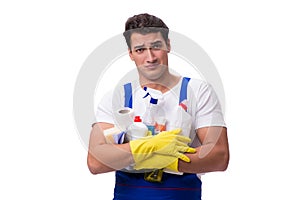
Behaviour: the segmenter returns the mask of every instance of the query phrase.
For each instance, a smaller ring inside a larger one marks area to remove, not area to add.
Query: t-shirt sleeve
[[[114,124],[112,108],[112,101],[113,91],[110,91],[104,95],[101,100],[97,107],[96,114],[96,122],[102,122]]]
[[[198,87],[196,94],[197,101],[196,104],[196,112],[195,127],[196,129],[204,127],[213,126],[226,126],[223,115],[221,106],[216,93],[215,92],[213,88],[209,83],[205,82],[201,82],[200,87]]]

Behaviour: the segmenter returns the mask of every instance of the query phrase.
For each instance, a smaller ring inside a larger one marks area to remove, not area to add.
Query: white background
[[[0,199],[112,199],[114,179],[112,173],[94,176],[89,173],[86,164],[86,151],[79,138],[73,118],[73,91],[77,75],[84,61],[93,50],[103,42],[122,32],[127,18],[138,13],[147,12],[161,17],[171,29],[185,35],[199,44],[209,55],[218,69],[224,85],[226,97],[226,121],[228,125],[231,159],[227,172],[206,174],[203,178],[203,200],[226,199],[300,199],[298,182],[299,178],[298,129],[300,108],[299,81],[298,69],[300,65],[299,56],[300,51],[299,8],[296,0],[273,1],[261,0],[243,1],[239,0],[219,1],[215,0],[207,1],[111,1],[93,1],[0,1],[0,88],[1,94],[0,117],[1,124],[0,155],[0,180],[1,186]]]

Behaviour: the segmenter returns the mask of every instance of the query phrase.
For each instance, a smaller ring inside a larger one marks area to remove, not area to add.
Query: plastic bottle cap
[[[141,118],[139,117],[141,116],[135,116],[134,121],[135,122],[142,122]]]
[[[157,104],[158,101],[159,100],[151,97],[150,102],[152,104]]]

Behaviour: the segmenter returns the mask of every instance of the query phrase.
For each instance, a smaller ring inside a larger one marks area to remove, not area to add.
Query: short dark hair
[[[125,38],[128,48],[131,49],[131,37],[132,33],[139,33],[144,34],[160,32],[162,36],[166,43],[167,43],[168,39],[169,29],[165,23],[159,18],[153,15],[151,15],[147,13],[143,13],[143,14],[134,15],[133,17],[128,18],[128,19],[125,24],[125,31],[123,34]]]

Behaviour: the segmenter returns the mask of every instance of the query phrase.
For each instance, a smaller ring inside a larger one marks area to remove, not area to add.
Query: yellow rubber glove
[[[134,167],[134,169],[138,170],[143,169],[161,169],[166,168],[176,172],[178,172],[178,158],[174,156],[169,155],[155,154],[154,155],[145,160],[136,163]]]
[[[179,135],[182,129],[176,129],[171,131],[164,131],[154,136],[148,137],[141,139],[130,141],[130,145],[132,154],[135,162],[135,169],[152,169],[156,168],[157,169],[165,167],[173,163],[176,159],[180,159],[186,162],[190,162],[190,159],[186,155],[182,154],[186,152],[193,153],[197,150],[191,148],[187,145],[191,140],[187,137]]]
[[[178,169],[178,164],[179,160],[177,157],[165,155],[158,154],[154,154],[154,155],[147,159],[139,163],[136,163],[136,166],[135,164],[134,169],[138,170],[143,169],[165,169],[170,170],[174,172],[179,172]],[[196,149],[190,148],[192,149],[188,152],[191,153],[195,153],[196,151]],[[186,160],[185,162],[187,162]],[[188,162],[190,162],[189,160]]]
[[[166,169],[177,172],[179,172],[178,169],[178,159],[176,159],[176,160],[167,166]]]

